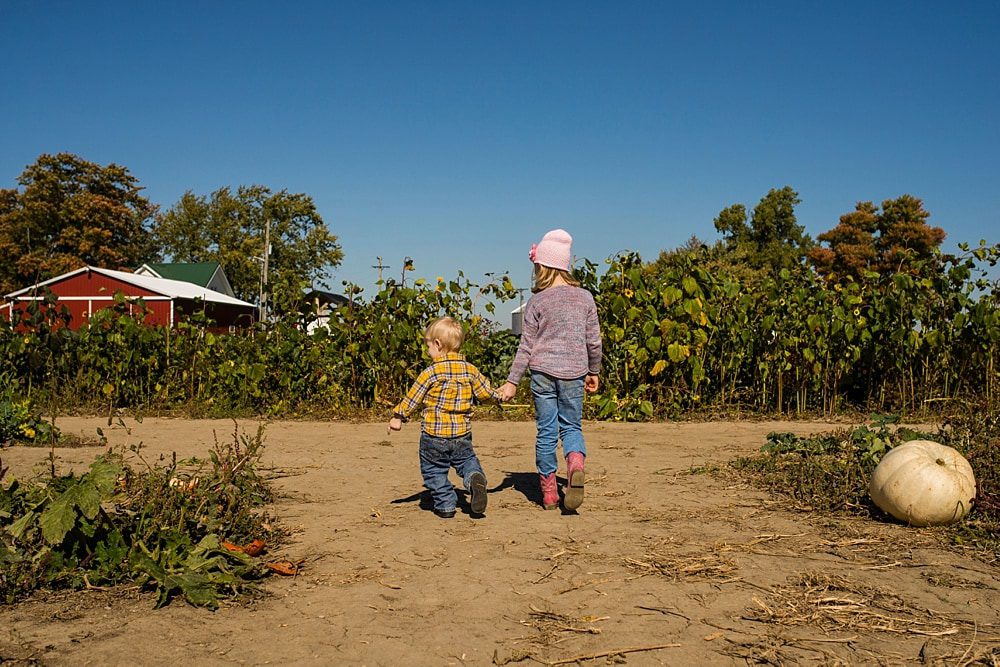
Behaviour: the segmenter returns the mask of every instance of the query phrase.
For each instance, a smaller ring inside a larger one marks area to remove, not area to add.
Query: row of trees
[[[833,279],[846,278],[860,279],[865,272],[890,273],[920,264],[926,265],[946,237],[943,229],[928,224],[929,212],[925,210],[921,200],[908,194],[883,201],[880,208],[870,201],[858,202],[854,210],[842,216],[835,228],[818,235],[817,239],[823,246],[813,241],[796,219],[795,206],[800,203],[799,194],[789,186],[772,190],[762,198],[749,217],[744,204],[735,204],[723,210],[714,221],[715,228],[723,237],[723,249],[731,264],[740,259],[756,270],[774,273],[808,262],[821,276]]]
[[[270,231],[271,248],[268,292],[276,312],[296,306],[303,288],[325,286],[323,276],[342,261],[343,251],[307,194],[276,191],[261,185],[226,187],[204,196],[188,191],[165,212],[144,197],[138,180],[124,167],[113,164],[102,166],[68,153],[41,156],[20,175],[17,188],[0,189],[0,253],[7,260],[0,265],[0,295],[87,264],[113,268],[133,268],[150,261],[200,262],[217,261],[222,265],[238,297],[251,301],[258,298],[266,228]],[[861,277],[865,271],[891,272],[928,260],[946,237],[943,229],[927,224],[929,216],[920,199],[907,195],[883,201],[880,207],[870,201],[859,202],[835,227],[813,240],[796,219],[795,208],[800,202],[798,194],[789,186],[769,191],[749,214],[744,204],[735,204],[722,210],[713,222],[722,239],[714,250],[719,262],[762,276],[806,264],[825,278]]]
[[[332,234],[308,195],[277,191],[258,185],[222,188],[206,196],[187,191],[176,204],[163,211],[142,194],[143,188],[127,168],[114,164],[102,166],[67,153],[41,156],[18,177],[18,187],[0,190],[0,295],[87,264],[110,268],[135,269],[143,263],[159,261],[190,262],[218,261],[224,268],[238,298],[255,302],[261,285],[258,259],[264,256],[265,228],[269,227],[271,249],[268,291],[276,308],[296,306],[302,289],[323,284],[323,275],[343,259],[336,235]]]
[[[0,265],[0,294],[87,264],[125,269],[150,261],[202,262],[215,260],[223,266],[238,297],[253,301],[260,288],[258,262],[263,255],[265,228],[270,227],[272,264],[276,268],[269,287],[279,305],[298,294],[301,287],[322,284],[322,276],[343,259],[342,249],[307,194],[274,191],[261,185],[226,187],[204,196],[188,191],[166,212],[143,196],[139,181],[124,167],[113,164],[102,166],[67,153],[41,156],[20,175],[17,188],[0,189],[0,253],[9,260]],[[773,272],[807,262],[822,275],[860,277],[863,271],[890,272],[931,256],[945,238],[943,229],[926,224],[929,216],[920,199],[907,195],[884,201],[880,207],[869,201],[860,202],[831,229],[812,240],[796,219],[795,208],[800,202],[798,193],[788,186],[768,192],[749,215],[744,204],[735,204],[721,211],[714,221],[727,257],[756,271]]]

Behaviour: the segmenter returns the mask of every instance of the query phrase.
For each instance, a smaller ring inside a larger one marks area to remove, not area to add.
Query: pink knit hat
[[[570,271],[572,237],[564,230],[556,229],[546,233],[538,244],[533,244],[529,253],[530,260],[534,263],[549,267],[566,271]]]

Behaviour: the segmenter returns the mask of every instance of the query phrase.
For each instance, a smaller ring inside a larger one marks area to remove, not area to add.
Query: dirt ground
[[[299,577],[268,579],[264,598],[248,606],[228,605],[212,613],[177,601],[163,610],[152,610],[153,597],[133,591],[56,593],[0,610],[0,662],[113,665],[340,664],[364,665],[615,664],[645,665],[846,664],[1000,664],[1000,569],[938,545],[934,530],[798,512],[712,469],[760,447],[769,431],[821,432],[844,424],[770,422],[584,425],[588,446],[586,498],[577,515],[541,510],[534,467],[532,422],[477,422],[473,439],[491,484],[486,518],[472,518],[465,509],[448,521],[429,512],[418,471],[415,423],[389,438],[383,424],[275,422],[267,424],[265,461],[282,496],[272,510],[294,534],[278,555],[307,561]],[[148,419],[130,429],[105,429],[113,443],[142,441],[147,452],[204,455],[214,440],[231,438],[232,421]],[[26,475],[48,452],[14,447],[0,454],[15,474]],[[58,424],[65,431],[93,435],[102,419],[66,418]],[[99,449],[59,449],[62,466],[89,462]],[[240,426],[253,433],[257,422],[245,421]]]

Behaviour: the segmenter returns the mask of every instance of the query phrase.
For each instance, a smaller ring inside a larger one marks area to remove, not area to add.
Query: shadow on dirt
[[[541,506],[542,498],[538,473],[534,472],[506,472],[504,481],[495,488],[490,490],[491,493],[507,488],[512,488],[522,494],[530,503]],[[560,504],[559,508],[561,513],[565,515],[576,515],[577,511],[565,509],[563,505],[563,489],[568,483],[567,479],[557,476],[557,482],[559,486]]]
[[[539,483],[538,474],[534,472],[505,472],[505,476],[502,482],[487,491],[490,495],[511,488],[520,493],[531,503],[540,506],[542,501],[542,496]],[[429,490],[425,489],[408,496],[392,500],[390,504],[399,504],[417,502],[420,509],[426,511],[433,511],[433,500]],[[469,492],[460,488],[455,488],[458,495],[458,509],[463,513],[476,518],[482,517],[472,512],[469,505]],[[578,514],[573,510],[566,510],[562,505],[562,489],[568,482],[564,477],[557,477],[560,490],[560,509],[562,514]]]
[[[521,493],[526,499],[534,504],[541,504],[542,498],[538,474],[534,472],[505,472],[505,478],[492,492],[499,491],[505,488],[512,488],[516,491]]]
[[[429,511],[433,509],[433,502],[431,494],[429,490],[425,489],[409,496],[408,496],[390,501],[391,504],[399,504],[415,502],[419,502],[419,509]]]
[[[434,508],[432,495],[429,490],[425,489],[408,496],[391,500],[389,504],[399,504],[417,502],[420,510],[432,512]],[[456,488],[457,496],[457,509],[464,514],[468,515],[474,519],[480,519],[486,516],[472,512],[469,502],[469,492],[463,489]],[[486,491],[491,493],[497,489]]]

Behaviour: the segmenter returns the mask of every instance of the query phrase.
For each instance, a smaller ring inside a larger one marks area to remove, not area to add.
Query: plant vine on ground
[[[255,591],[255,583],[270,572],[261,558],[250,554],[261,551],[233,547],[256,540],[273,548],[283,536],[268,517],[265,506],[273,500],[273,491],[257,470],[264,444],[263,426],[253,436],[234,430],[231,442],[216,442],[208,460],[145,459],[140,445],[99,455],[83,473],[50,474],[30,479],[15,479],[0,462],[0,600],[10,604],[38,589],[103,587],[132,583],[155,592],[157,607],[180,595],[193,605],[216,608],[221,600]]]
[[[730,467],[753,484],[789,501],[792,507],[803,510],[850,514],[893,521],[873,504],[868,495],[868,486],[873,470],[891,448],[913,439],[928,439],[953,447],[969,460],[977,480],[977,495],[972,511],[962,522],[941,530],[953,544],[976,550],[992,561],[1000,557],[1000,416],[969,405],[966,410],[945,420],[933,434],[895,425],[898,419],[892,416],[878,416],[868,424],[847,429],[804,437],[789,433],[771,433],[758,454],[733,460]]]

